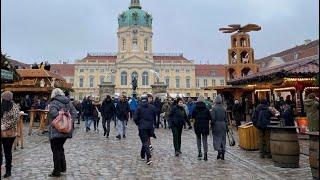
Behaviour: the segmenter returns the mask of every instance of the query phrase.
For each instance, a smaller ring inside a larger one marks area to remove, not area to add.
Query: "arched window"
[[[100,79],[99,83],[100,82],[101,85],[104,81],[105,77],[104,76],[100,76],[99,81]]]
[[[125,51],[126,49],[126,39],[124,37],[122,40],[122,51]]]
[[[137,81],[138,79],[138,73],[137,72],[133,72],[131,75],[131,82],[134,78],[135,77]]]
[[[83,87],[84,79],[81,75],[79,78],[79,87],[82,88]]]
[[[144,42],[144,51],[148,51],[148,39],[145,39]]]
[[[121,85],[127,85],[127,72],[123,71],[121,74]]]
[[[134,50],[138,50],[138,41],[136,37],[134,39],[133,37],[132,44],[132,49]]]
[[[142,85],[149,85],[149,83],[148,72],[143,72],[142,77]]]
[[[90,76],[89,79],[89,87],[92,88],[94,87],[94,76]]]

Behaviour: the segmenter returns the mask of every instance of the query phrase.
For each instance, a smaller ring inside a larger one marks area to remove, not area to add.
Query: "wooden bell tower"
[[[240,78],[248,75],[254,73],[258,72],[258,65],[254,61],[254,51],[252,47],[251,49],[250,42],[250,37],[247,32],[253,31],[257,31],[262,30],[260,26],[253,24],[248,24],[242,27],[238,24],[233,24],[226,28],[218,29],[224,33],[230,33],[237,32],[231,35],[231,47],[228,51],[228,64],[225,69],[226,81],[230,80]]]

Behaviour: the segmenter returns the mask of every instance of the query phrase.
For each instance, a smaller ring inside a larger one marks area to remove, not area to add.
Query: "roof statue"
[[[239,24],[232,24],[227,26],[230,26],[226,28],[219,28],[219,31],[222,31],[224,33],[232,33],[237,31],[238,32],[245,32],[256,31],[260,31],[261,29],[262,28],[258,25],[254,24],[248,24],[244,26],[240,27],[242,26]]]

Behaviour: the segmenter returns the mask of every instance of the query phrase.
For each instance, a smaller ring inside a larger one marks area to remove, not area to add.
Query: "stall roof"
[[[61,76],[50,71],[49,71],[42,69],[18,69],[16,70],[18,74],[19,74],[21,78],[48,78],[52,77],[50,78],[55,78],[60,80],[64,80],[65,79]]]
[[[283,64],[266,69],[257,73],[253,74],[243,77],[240,78],[227,81],[227,84],[236,85],[244,85],[252,83],[265,82],[267,82],[275,80],[286,77],[290,78],[291,77],[301,77],[299,78],[308,77],[313,77],[317,74],[319,73],[319,56],[317,55],[318,56],[307,57],[309,58],[300,59],[293,61],[287,62]]]

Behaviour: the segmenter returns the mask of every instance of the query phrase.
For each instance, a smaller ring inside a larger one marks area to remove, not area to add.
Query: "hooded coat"
[[[217,152],[219,150],[222,145],[222,149],[225,149],[226,145],[226,139],[227,125],[227,121],[226,110],[223,105],[222,102],[221,96],[217,96],[215,100],[215,105],[212,110],[211,112],[212,122],[212,126],[213,144],[214,148]]]
[[[49,104],[49,111],[48,116],[49,128],[49,139],[60,138],[72,138],[73,131],[73,127],[72,130],[68,133],[62,133],[60,132],[51,125],[52,121],[58,116],[60,110],[63,109],[66,111],[69,111],[72,117],[73,122],[74,124],[74,121],[77,117],[77,111],[70,100],[65,96],[59,95],[53,98],[52,98]]]
[[[103,101],[101,109],[101,114],[103,118],[109,120],[113,118],[115,114],[116,109],[114,105],[114,104],[111,99],[109,100],[108,101],[107,99]]]
[[[319,102],[318,102],[314,99],[307,99],[304,101],[304,105],[308,120],[309,120],[309,130],[312,131],[319,131]]]
[[[209,111],[206,106],[204,102],[197,102],[194,109],[193,108],[192,118],[195,119],[194,128],[196,134],[199,135],[209,135],[209,122],[212,119]]]

